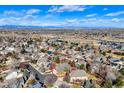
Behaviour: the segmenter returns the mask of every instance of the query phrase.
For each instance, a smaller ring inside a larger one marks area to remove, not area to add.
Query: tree
[[[108,34],[106,33],[104,34],[105,38]]]
[[[0,76],[0,82],[3,82],[4,80],[4,78],[1,74]]]
[[[120,49],[122,48],[122,47],[121,45],[116,48]]]
[[[52,87],[56,81],[57,80],[57,76],[53,74],[51,74],[47,75],[44,79],[44,84],[48,87]]]
[[[41,49],[41,52],[45,53],[47,51],[45,49]]]
[[[73,61],[68,63],[70,64],[71,67],[76,67],[75,62]]]
[[[124,57],[121,57],[120,60],[124,61]]]
[[[68,44],[68,41],[65,41],[66,44]]]
[[[84,64],[81,64],[80,67],[80,69],[84,69]]]
[[[64,71],[67,73],[71,72],[70,71],[67,67],[64,67]]]
[[[119,71],[124,77],[124,68],[120,69],[120,71]]]
[[[119,88],[124,86],[124,81],[120,80],[116,82],[118,83],[115,84],[115,86]]]
[[[111,50],[106,51],[109,53],[111,53]]]
[[[15,52],[12,53],[12,58],[19,60],[18,54]]]
[[[88,62],[86,65],[86,69],[89,73],[91,70],[91,66]]]
[[[106,52],[102,52],[103,55],[106,56]]]
[[[76,51],[81,51],[81,49],[82,48],[78,47],[77,46]]]
[[[115,87],[120,88],[124,86],[124,80],[123,82],[122,78],[118,77],[114,83],[115,85]]]
[[[69,83],[70,82],[70,78],[69,73],[66,73],[65,78],[64,76],[63,81],[65,81]]]
[[[37,60],[32,59],[31,62],[31,63],[36,64],[37,64]]]
[[[33,40],[29,40],[28,42],[27,40],[28,45],[32,44],[33,42]]]
[[[108,80],[110,81],[105,81],[105,82],[103,86],[103,87],[108,88],[112,88],[112,81]]]
[[[40,80],[38,74],[35,74],[35,78],[38,82]]]
[[[21,54],[27,53],[27,52],[24,48],[21,50]]]
[[[72,47],[74,46],[70,46],[70,49],[74,48]]]
[[[60,62],[60,61],[59,57],[56,57],[55,60],[55,62],[59,64]]]
[[[86,49],[90,46],[87,44],[83,47]]]

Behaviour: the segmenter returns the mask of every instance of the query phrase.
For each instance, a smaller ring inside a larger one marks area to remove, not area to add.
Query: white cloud
[[[4,13],[2,14],[7,15],[13,15],[17,16],[21,15],[21,13],[13,10],[8,10],[10,11],[4,11]]]
[[[11,15],[16,16],[21,16],[28,15],[37,14],[42,11],[38,9],[30,9],[28,10],[22,10],[18,11],[10,10],[4,11],[3,14],[9,16]]]
[[[57,6],[54,6],[50,7],[51,8],[47,11],[50,12],[55,12],[59,9],[58,8]]]
[[[92,17],[91,14],[90,13],[90,17],[85,18],[87,17],[85,17],[81,19],[75,18],[77,17],[73,18],[65,18],[65,20],[61,19],[63,20],[57,20],[60,18],[51,14],[52,13],[43,16],[37,15],[32,15],[32,13],[30,14],[26,14],[28,10],[23,11],[21,10],[19,11],[17,11],[24,15],[20,16],[13,16],[14,17],[9,16],[0,18],[0,25],[21,25],[30,26],[28,25],[33,26],[61,26],[65,27],[69,26],[76,27],[124,27],[123,25],[124,23],[124,18],[112,18],[108,19],[98,18],[93,17],[96,14],[92,14]],[[14,15],[15,12],[9,12],[11,13],[7,12],[9,13],[6,12],[7,15],[12,14]]]
[[[60,7],[54,6],[53,6],[47,11],[50,12],[69,12],[80,11],[84,11],[86,8],[84,6],[72,5],[65,5]]]
[[[98,19],[94,18],[88,18],[87,21],[96,21]]]
[[[107,8],[102,9],[105,11],[109,9]]]
[[[85,19],[80,19],[79,22],[87,22],[96,21],[98,19],[94,18],[83,18]]]
[[[36,19],[38,17],[36,16],[30,15],[26,15],[20,19],[23,19],[21,20],[28,21],[32,21]]]
[[[0,21],[0,25],[13,25],[18,24],[18,23],[20,20],[20,18],[10,17],[8,18],[1,18]]]
[[[0,18],[0,25],[32,25],[32,22],[36,22],[37,20],[36,21],[37,17],[37,16],[30,15],[26,15],[22,17],[10,17],[4,18]]]
[[[52,19],[56,16],[49,14],[48,14],[44,16],[44,19]]]
[[[44,26],[60,26],[64,25],[65,27],[65,23],[61,22],[56,22],[52,23],[48,22],[46,23],[42,23],[39,25]]]
[[[104,16],[112,16],[110,17],[114,16],[118,16],[124,14],[124,11],[119,11],[117,12],[109,13]]]
[[[55,22],[57,21],[53,22],[54,21],[47,21],[45,22],[41,20],[39,20],[39,17],[30,15],[27,15],[23,17],[15,17],[1,18],[0,21],[0,25],[21,25],[30,26],[28,25],[33,26],[61,26],[65,27],[69,26],[78,27],[123,27],[124,21],[123,17],[122,19],[115,18],[111,19],[104,19],[96,18],[98,19],[94,18],[90,18],[76,19],[67,19],[64,21]]]
[[[119,22],[121,20],[117,18],[113,18],[112,21],[117,22]]]
[[[124,19],[123,18],[119,19],[117,18],[109,19],[95,18],[84,18],[82,19],[75,19],[77,20],[73,19],[69,20],[70,21],[69,23],[66,19],[66,24],[65,22],[64,26],[80,27],[120,27],[118,28],[123,27],[124,21]]]
[[[94,14],[91,14],[85,16],[87,17],[93,17],[97,15],[95,12]]]
[[[77,19],[66,19],[66,22],[70,23],[74,23],[78,21]]]
[[[26,13],[26,14],[30,15],[39,13],[40,12],[42,11],[38,9],[29,9],[31,10],[27,10]]]
[[[102,19],[97,20],[100,22],[104,22],[104,20]]]

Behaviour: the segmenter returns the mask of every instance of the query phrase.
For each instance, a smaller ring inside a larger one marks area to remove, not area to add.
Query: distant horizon
[[[18,29],[27,29],[25,28],[29,29],[27,28],[32,29],[124,29],[124,27],[83,27],[69,26],[38,26],[24,25],[0,25],[0,29],[15,29],[13,28]]]
[[[53,27],[70,28],[68,27],[77,28],[124,28],[124,5],[1,5],[0,8],[0,26],[10,25],[23,26],[31,26],[48,27]]]

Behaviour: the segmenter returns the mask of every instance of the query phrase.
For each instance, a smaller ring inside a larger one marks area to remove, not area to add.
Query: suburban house
[[[122,68],[124,68],[124,62],[123,62],[119,59],[112,58],[109,60],[112,67],[118,69],[118,70]]]
[[[58,76],[65,76],[65,75],[68,70],[69,72],[71,68],[69,64],[67,63],[61,63],[57,65],[55,69],[56,69],[57,75]]]
[[[77,83],[85,80],[89,80],[88,79],[86,72],[83,70],[73,70],[70,74],[70,82],[73,83]]]

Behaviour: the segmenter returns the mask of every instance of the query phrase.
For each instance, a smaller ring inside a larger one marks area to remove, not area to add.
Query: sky
[[[41,5],[2,5],[0,7],[0,26],[5,25],[13,25],[32,26],[49,26],[68,27],[100,27],[117,28],[124,28],[124,6],[122,5],[84,5],[63,5]]]

